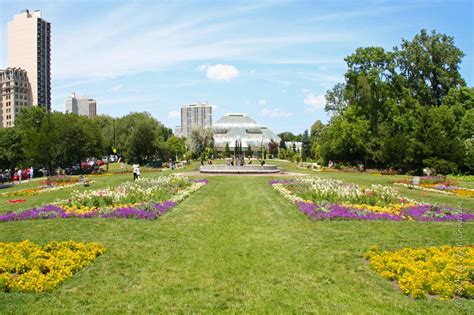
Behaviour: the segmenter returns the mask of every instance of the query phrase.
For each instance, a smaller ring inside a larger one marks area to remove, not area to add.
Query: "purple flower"
[[[194,181],[194,182],[199,183],[203,183],[208,184],[208,179],[197,179],[195,180]]]
[[[279,184],[293,184],[294,182],[293,178],[288,180],[270,180],[269,183],[270,185]]]
[[[44,206],[36,208],[29,209],[21,212],[9,212],[6,214],[0,216],[0,222],[13,221],[35,219],[44,219],[61,218],[65,218],[69,217],[65,210],[57,206],[53,205],[44,205]]]
[[[444,207],[434,206],[427,204],[422,204],[403,209],[402,211],[403,215],[408,216],[412,218],[417,221],[434,221],[438,222],[447,221],[474,221],[474,214],[468,213],[461,209],[455,209],[448,207]]]
[[[474,214],[464,212],[460,209],[434,207],[431,205],[418,205],[403,209],[401,215],[386,213],[381,213],[352,209],[346,206],[335,204],[330,204],[326,210],[311,202],[298,202],[297,205],[299,210],[304,213],[310,218],[314,220],[387,220],[398,221],[405,220],[409,217],[416,221],[433,221],[437,222],[450,221],[474,221]]]
[[[24,220],[37,219],[71,218],[73,217],[80,218],[124,218],[145,219],[152,220],[157,218],[167,212],[176,205],[176,202],[170,201],[168,200],[161,203],[153,204],[151,211],[144,209],[144,205],[139,205],[135,207],[131,207],[119,208],[108,211],[104,211],[98,210],[80,214],[68,213],[61,207],[53,205],[48,205],[19,212],[10,212],[4,215],[0,215],[0,222]]]

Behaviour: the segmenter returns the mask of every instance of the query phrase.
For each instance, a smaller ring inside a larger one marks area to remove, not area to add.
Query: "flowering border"
[[[116,218],[145,219],[152,220],[156,219],[174,207],[195,191],[202,187],[208,183],[207,179],[195,180],[190,186],[174,195],[171,199],[160,203],[141,203],[131,206],[126,206],[109,209],[96,209],[83,213],[78,213],[67,211],[67,209],[58,204],[48,204],[40,207],[34,208],[19,212],[10,212],[0,216],[0,222],[7,222],[24,220],[39,219],[72,218]]]
[[[415,189],[425,191],[432,192],[449,195],[464,196],[461,194],[451,190],[462,190],[467,191],[473,194],[472,196],[474,196],[474,190],[472,189],[460,187],[450,186],[450,190],[433,188],[425,187],[418,185],[409,184],[400,182],[395,182],[394,185],[401,186],[410,189]]]
[[[474,246],[466,245],[468,246],[450,246],[419,248],[404,248],[393,251],[380,251],[376,246],[372,246],[368,251],[365,256],[368,261],[371,268],[376,271],[379,275],[388,280],[396,281],[402,292],[415,298],[423,298],[427,295],[431,296],[436,295],[442,300],[458,297],[462,297],[470,299],[474,298],[473,286],[469,267],[474,261]]]
[[[32,188],[19,190],[8,192],[2,193],[1,196],[11,197],[16,196],[33,196],[39,194],[57,191],[76,186],[82,186],[86,183],[84,182],[77,182],[77,183],[62,185],[55,186],[51,187],[47,186],[40,186]],[[95,181],[88,180],[86,184],[90,184],[95,183]]]
[[[303,213],[309,218],[315,220],[382,220],[401,221],[405,220],[414,221],[434,221],[438,222],[451,221],[474,221],[474,214],[465,212],[459,209],[447,208],[442,208],[428,204],[415,204],[413,200],[409,200],[408,206],[400,209],[398,213],[378,212],[371,211],[367,209],[363,209],[354,205],[330,204],[324,207],[315,204],[311,201],[306,201],[294,194],[284,186],[287,184],[294,184],[295,180],[272,180],[268,183],[286,199],[292,203],[297,205],[299,211]]]
[[[70,241],[64,242],[57,242],[53,241],[43,246],[39,246],[28,240],[18,243],[0,243],[0,292],[15,293],[33,293],[48,292],[53,290],[75,273],[88,265],[99,256],[105,252],[104,246],[99,243],[83,243]]]

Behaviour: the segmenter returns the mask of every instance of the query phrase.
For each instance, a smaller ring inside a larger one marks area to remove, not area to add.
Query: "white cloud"
[[[258,105],[265,105],[269,102],[267,100],[263,99],[261,101],[260,99],[258,103],[260,104]]]
[[[290,112],[285,112],[278,109],[271,109],[263,108],[261,112],[262,116],[266,117],[275,118],[287,117],[292,116],[292,113]]]
[[[111,87],[111,91],[116,92],[122,89],[123,85],[121,84],[117,84],[119,85],[115,85]]]
[[[206,73],[208,78],[212,80],[223,81],[228,81],[239,76],[239,70],[232,65],[228,65],[218,64],[216,65],[207,67],[207,71]]]
[[[180,118],[180,111],[171,111],[168,113],[168,117],[171,118]]]
[[[257,70],[253,69],[249,72],[250,74],[251,75],[255,75],[256,71]]]
[[[324,95],[316,95],[312,93],[310,93],[305,97],[304,102],[305,104],[309,106],[306,110],[306,111],[311,112],[315,111],[315,110],[320,108],[324,108],[326,100],[325,99]]]

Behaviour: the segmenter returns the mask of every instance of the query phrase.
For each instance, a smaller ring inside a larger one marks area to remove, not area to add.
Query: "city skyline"
[[[41,10],[45,19],[52,23],[52,109],[64,111],[64,100],[73,90],[82,95],[93,95],[101,105],[100,114],[120,116],[132,111],[147,111],[170,128],[179,125],[179,107],[205,99],[216,106],[213,110],[216,120],[229,112],[245,112],[276,132],[289,131],[300,133],[318,119],[325,121],[329,118],[324,112],[324,92],[342,80],[346,67],[343,59],[358,47],[379,46],[389,49],[400,44],[402,38],[411,39],[423,28],[454,36],[455,45],[466,53],[460,71],[469,86],[473,86],[473,28],[471,16],[473,5],[471,1],[399,2],[368,1],[355,5],[348,2],[327,3],[271,1],[215,4],[203,2],[178,3],[128,2],[103,2],[11,1],[1,0],[0,68],[7,68],[7,25],[22,9]]]

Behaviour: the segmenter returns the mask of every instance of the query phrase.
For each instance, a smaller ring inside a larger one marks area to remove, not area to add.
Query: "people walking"
[[[20,168],[17,173],[18,175],[18,179],[19,183],[21,183],[22,177],[22,171]]]
[[[33,166],[31,166],[29,172],[29,180],[31,181],[33,179],[34,175],[34,171]]]

